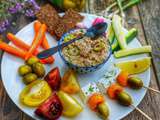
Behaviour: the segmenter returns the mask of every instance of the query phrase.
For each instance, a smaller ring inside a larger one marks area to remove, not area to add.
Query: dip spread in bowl
[[[102,35],[94,39],[89,38],[91,37],[86,37],[86,36],[69,45],[65,47],[61,50],[59,51],[62,58],[69,66],[79,72],[84,73],[90,72],[94,71],[104,64],[108,59],[111,53],[110,46],[108,40],[105,36]],[[76,29],[67,33],[63,36],[59,42],[60,44],[64,42],[66,42],[81,35],[85,33],[87,31],[84,29]]]

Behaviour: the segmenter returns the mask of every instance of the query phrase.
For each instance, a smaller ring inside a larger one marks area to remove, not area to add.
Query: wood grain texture
[[[144,2],[137,7],[134,7],[126,12],[126,23],[128,23],[124,26],[129,29],[133,27],[137,28],[139,32],[138,37],[140,41],[143,45],[148,44],[148,43],[152,45],[154,51],[160,50],[160,41],[158,40],[160,37],[160,7],[160,0],[145,0]],[[34,120],[19,110],[10,99],[7,95],[1,81],[0,82],[0,120]],[[160,96],[152,92],[148,91],[145,97],[142,101],[140,105],[138,107],[150,116],[154,120],[159,120],[160,118],[160,114],[158,113],[160,110],[160,103],[159,105],[160,100]],[[107,0],[87,0],[86,8],[84,11],[88,13],[92,13],[96,14],[105,9],[107,5]],[[157,78],[160,78],[160,58],[155,55],[153,55],[153,59],[154,63],[152,68],[151,69],[151,82],[150,87],[152,87],[156,89],[158,89]],[[17,26],[12,26],[8,31],[15,33],[33,20],[20,15],[16,15],[13,19],[15,19],[17,24],[15,25]],[[139,112],[135,111],[134,111],[127,116],[122,120],[145,120],[145,119]],[[155,74],[156,70],[158,74],[156,76]],[[1,57],[1,50],[0,52],[0,59]],[[5,33],[2,35],[5,36]],[[7,41],[6,38],[5,41]]]
[[[18,108],[16,106],[8,96],[4,88],[2,83],[1,76],[0,77],[0,120],[22,120],[24,117],[24,113]],[[6,42],[8,42],[8,40],[4,38],[7,38],[5,37],[7,32],[9,31],[13,33],[15,33],[19,31],[21,29],[26,25],[32,21],[31,19],[28,19],[21,15],[16,15],[14,18],[16,22],[16,26],[13,26],[11,27],[4,33],[3,34],[4,39],[2,39]],[[1,61],[2,51],[0,51],[0,63]],[[0,72],[1,74],[1,70]],[[29,118],[28,120],[30,120]]]
[[[145,32],[145,37],[148,44],[152,45],[153,50],[153,54],[152,54],[154,65],[157,75],[158,76],[156,76],[159,81],[158,82],[159,88],[160,86],[160,0],[147,0],[142,4],[141,4],[138,6],[143,28]]]

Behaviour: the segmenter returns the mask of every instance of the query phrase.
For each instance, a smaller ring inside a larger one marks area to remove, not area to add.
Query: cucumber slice
[[[138,30],[134,28],[133,28],[130,30],[129,31],[125,37],[125,40],[127,44],[131,42],[137,35],[138,34]],[[114,41],[116,42],[112,42],[112,46],[111,44],[112,47],[112,50],[113,52],[121,49],[120,48],[120,47],[117,40],[115,39]]]
[[[131,48],[123,50],[119,50],[121,51],[114,52],[114,56],[117,58],[128,56],[138,54],[146,53],[150,53],[151,51],[151,46],[142,46],[144,47],[135,48]]]
[[[115,36],[115,35],[112,25],[110,25],[108,32],[108,37],[110,44],[113,44]]]
[[[123,30],[122,24],[121,23],[121,19],[118,15],[114,15],[112,19],[112,24],[115,34],[117,40],[121,49],[126,49],[127,48],[127,44],[125,38],[125,34]]]

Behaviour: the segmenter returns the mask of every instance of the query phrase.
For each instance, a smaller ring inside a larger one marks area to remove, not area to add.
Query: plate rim
[[[0,74],[2,83],[5,90],[7,94],[11,100],[16,106],[16,107],[24,113],[28,115],[30,117],[34,119],[35,119],[39,116],[33,115],[33,116],[30,114],[24,111],[25,110],[21,108],[19,104],[16,103],[14,99],[13,100],[8,90],[7,91],[7,87],[5,85],[4,78],[3,80],[2,69],[3,71],[2,65],[4,57],[4,55],[7,53],[3,51],[2,50],[1,58],[2,58],[0,62],[0,67],[1,65],[0,69],[1,73]],[[88,16],[100,17],[104,18],[108,21],[112,21],[108,19],[103,16],[98,15],[94,14],[86,13],[79,13],[86,16],[90,15]],[[128,111],[124,114],[122,115],[118,118],[116,119],[118,120],[123,118],[127,116],[136,109],[134,108],[131,109],[133,110]],[[25,29],[30,25],[32,24],[37,20],[33,21],[26,25],[22,28],[16,33],[15,34],[17,37],[17,33],[18,34],[24,30],[22,29]],[[143,95],[141,100],[139,100],[138,104],[135,105],[135,107],[136,107],[141,104],[141,103],[145,96],[147,92],[146,88],[144,91],[144,95]],[[149,85],[151,81],[151,77],[150,79],[151,75],[151,65],[148,69],[149,75],[149,81],[147,86],[149,86]],[[138,38],[136,36],[136,38],[140,44],[141,44]],[[65,13],[60,13],[58,14],[62,15]],[[9,40],[8,44],[12,44]],[[128,31],[126,28],[124,29]],[[35,109],[34,107],[33,109]]]

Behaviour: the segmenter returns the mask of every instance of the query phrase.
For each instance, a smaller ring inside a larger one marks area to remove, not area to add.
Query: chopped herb
[[[88,90],[89,92],[93,92],[94,91],[94,87],[92,87],[91,84]]]

